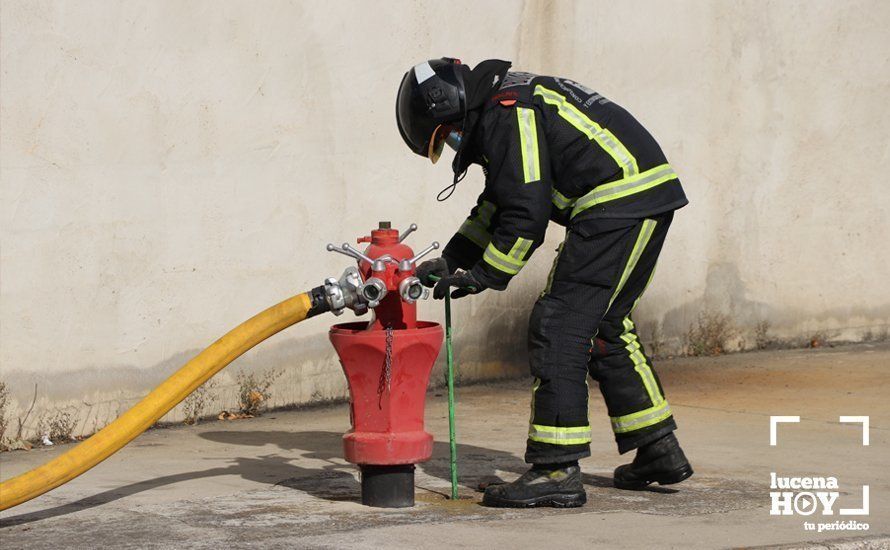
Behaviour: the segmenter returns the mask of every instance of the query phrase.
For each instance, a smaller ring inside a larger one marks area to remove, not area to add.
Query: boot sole
[[[570,508],[581,507],[587,502],[586,493],[580,493],[547,495],[531,499],[519,500],[502,499],[491,495],[486,494],[483,498],[482,504],[489,507],[510,508],[526,508],[541,507]]]
[[[613,486],[619,489],[632,490],[641,490],[653,483],[657,483],[660,485],[669,485],[679,483],[692,476],[694,472],[690,464],[687,464],[676,470],[648,479],[644,480],[624,481],[613,477]]]

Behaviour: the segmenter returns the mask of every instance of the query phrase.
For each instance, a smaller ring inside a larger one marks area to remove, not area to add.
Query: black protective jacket
[[[549,220],[585,232],[619,218],[645,218],[680,208],[688,202],[678,179],[655,140],[630,113],[599,94],[571,80],[510,71],[479,113],[463,154],[482,166],[486,176],[485,187],[470,215],[444,249],[443,255],[451,265],[470,270],[477,279],[488,287],[503,290],[542,242]]]

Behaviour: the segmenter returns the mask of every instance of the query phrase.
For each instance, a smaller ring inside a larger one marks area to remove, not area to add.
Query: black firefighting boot
[[[638,448],[636,456],[632,463],[619,466],[614,472],[614,487],[621,489],[640,490],[655,482],[664,485],[679,483],[692,475],[694,471],[685,456],[673,432],[653,442]]]
[[[492,485],[486,488],[483,500],[484,505],[494,507],[511,507],[516,508],[549,506],[558,508],[581,507],[586,501],[586,494],[581,481],[580,470],[577,461],[570,463],[562,464],[536,465],[514,482],[506,484]]]

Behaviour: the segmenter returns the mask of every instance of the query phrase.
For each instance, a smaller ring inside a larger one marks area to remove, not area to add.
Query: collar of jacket
[[[462,129],[463,137],[460,147],[455,155],[452,165],[456,182],[472,163],[478,163],[478,142],[474,132],[483,109],[489,99],[500,86],[511,65],[509,61],[496,60],[492,59],[480,62],[471,70],[466,66],[462,66],[467,110],[467,115],[464,120]]]

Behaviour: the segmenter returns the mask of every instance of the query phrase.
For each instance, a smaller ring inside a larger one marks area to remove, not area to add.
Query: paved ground
[[[890,344],[811,350],[752,353],[721,357],[660,362],[661,375],[681,427],[678,434],[697,472],[684,484],[642,492],[611,489],[611,470],[623,461],[614,450],[602,402],[594,387],[590,406],[594,434],[593,455],[583,461],[589,503],[577,510],[496,510],[479,506],[478,482],[498,478],[511,481],[525,469],[522,459],[529,388],[520,382],[459,388],[458,410],[462,500],[448,502],[447,415],[443,396],[430,396],[427,412],[428,427],[437,438],[434,459],[417,469],[417,507],[407,510],[375,510],[357,504],[359,489],[355,468],[341,460],[340,435],[349,427],[345,404],[317,410],[270,413],[263,418],[151,431],[99,467],[57,490],[0,515],[0,547],[33,549],[70,547],[153,548],[173,547],[358,548],[584,547],[635,548],[655,547],[704,548],[791,544],[828,540],[836,548],[890,548],[890,481],[887,474],[890,440]],[[861,501],[860,485],[870,485],[870,516],[769,516],[769,474],[837,477],[840,484],[839,507],[858,508]],[[65,449],[56,448],[0,454],[3,480],[33,467]],[[803,521],[828,522],[854,520],[870,524],[869,531],[805,532]],[[779,446],[770,448],[768,415],[801,415],[801,424],[780,426]],[[838,423],[839,415],[870,415],[870,446],[862,447],[860,426]]]

